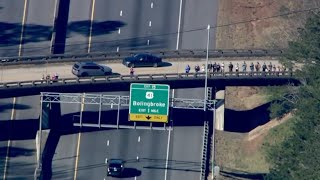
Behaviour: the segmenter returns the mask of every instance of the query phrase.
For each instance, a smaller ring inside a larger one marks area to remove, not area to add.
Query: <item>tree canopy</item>
[[[320,179],[320,94],[320,11],[316,12],[312,12],[309,18],[307,19],[304,27],[299,29],[299,36],[295,41],[289,42],[289,47],[283,59],[285,63],[289,66],[299,63],[304,66],[300,66],[297,75],[300,79],[302,83],[301,86],[294,88],[287,88],[287,90],[284,94],[278,101],[273,107],[273,112],[277,115],[277,113],[286,112],[294,110],[294,122],[293,131],[294,133],[279,145],[272,146],[269,152],[269,159],[271,164],[270,173],[264,178],[269,179]]]

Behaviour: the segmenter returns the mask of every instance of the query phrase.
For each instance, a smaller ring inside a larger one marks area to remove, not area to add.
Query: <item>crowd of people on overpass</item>
[[[245,60],[240,66],[239,63],[232,64],[234,63],[230,62],[226,67],[223,61],[220,65],[220,63],[213,62],[209,62],[207,68],[209,73],[210,72],[221,72],[219,73],[228,72],[271,72],[269,73],[275,72],[279,74],[279,72],[283,72],[287,71],[287,69],[283,64],[282,66],[274,64],[273,65],[271,61],[268,65],[264,62],[261,66],[260,61],[255,64],[252,62],[248,64],[247,64]],[[201,72],[205,72],[206,70],[206,65],[204,64],[203,63],[201,67],[197,64],[194,68],[194,72],[196,73]],[[191,71],[191,67],[187,64],[185,68],[185,73],[189,73]]]

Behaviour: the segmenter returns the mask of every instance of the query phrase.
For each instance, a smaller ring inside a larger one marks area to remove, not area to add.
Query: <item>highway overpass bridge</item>
[[[0,98],[41,94],[39,92],[62,92],[67,93],[115,91],[129,90],[130,84],[133,83],[144,83],[165,84],[169,84],[172,89],[188,88],[195,87],[204,87],[205,77],[205,73],[172,73],[168,74],[148,74],[131,76],[127,75],[99,77],[73,78],[60,79],[54,82],[52,81],[40,80],[16,82],[0,83]],[[208,87],[214,87],[218,90],[223,89],[227,86],[275,86],[291,84],[297,85],[299,84],[299,80],[295,78],[293,72],[285,71],[287,72],[273,72],[269,73],[265,72],[254,72],[250,73],[246,72],[242,72],[208,73]]]

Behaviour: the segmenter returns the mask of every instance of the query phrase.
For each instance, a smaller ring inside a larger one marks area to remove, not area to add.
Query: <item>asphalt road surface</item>
[[[29,179],[33,177],[34,170],[36,166],[36,161],[35,163],[36,156],[35,139],[35,132],[37,128],[36,124],[39,124],[35,121],[39,116],[39,109],[37,96],[28,96],[24,97],[1,99],[0,104],[1,129],[0,144],[0,154],[1,158],[0,163],[1,177],[4,179]]]
[[[25,22],[21,21],[24,23],[23,44],[22,53],[24,55],[51,54],[51,46],[52,30],[54,22],[54,18],[56,7],[56,0],[29,0],[27,5],[26,10]],[[22,2],[24,1],[19,1]]]
[[[184,0],[168,0],[158,1],[144,0],[135,2],[128,0],[120,0],[116,1],[104,0],[74,0],[60,1],[60,3],[56,0],[12,0],[0,2],[0,20],[1,26],[5,27],[6,31],[1,32],[0,52],[0,56],[34,55],[47,54],[52,52],[51,45],[58,46],[65,46],[65,53],[82,53],[98,51],[112,51],[158,49],[201,49],[206,48],[206,43],[207,35],[205,27],[209,24],[215,27],[217,16],[217,1],[201,0],[196,2]],[[210,48],[214,48],[214,28],[211,33],[211,43]],[[202,30],[196,30],[200,28],[205,28]]]
[[[68,53],[80,53],[78,52],[86,53],[87,51],[88,42],[88,38],[90,27],[91,4],[92,1],[84,0],[70,0],[68,22],[67,31],[66,45],[65,52]],[[69,1],[66,1],[62,3],[68,3]]]
[[[0,26],[2,30],[0,32],[0,57],[11,56],[15,56],[19,54],[19,48],[21,33],[22,26],[21,25],[24,9],[24,5],[21,0],[12,0],[8,1],[0,1]]]
[[[209,49],[215,49],[215,34],[217,22],[218,6],[218,0],[199,0],[195,1],[189,0],[181,0],[183,9],[182,13],[181,30],[180,28],[181,34],[181,41],[178,49],[206,49],[207,45],[208,34],[207,27],[209,25],[211,26],[210,33],[210,40]],[[197,30],[202,29],[203,30]]]
[[[99,179],[104,177],[106,172],[105,158],[122,158],[127,160],[126,168],[126,176],[131,177],[137,176],[138,179],[149,179],[154,177],[162,180],[167,173],[167,179],[174,179],[182,177],[180,172],[188,172],[189,179],[193,179],[200,176],[200,164],[203,121],[200,116],[191,126],[189,122],[194,118],[190,116],[189,120],[176,118],[174,128],[171,132],[171,140],[168,147],[168,136],[169,131],[147,130],[109,130],[86,132],[71,134],[59,134],[50,136],[54,150],[52,161],[52,179],[72,179],[76,176],[79,179],[97,178]],[[3,120],[17,122],[14,126],[16,130],[10,134],[14,135],[12,141],[0,140],[0,168],[2,177],[5,173],[6,178],[17,178],[28,177],[32,178],[36,165],[35,132],[38,127],[37,119],[39,115],[39,96],[27,96],[24,97],[0,99],[0,105],[1,109],[0,116]],[[174,96],[182,98],[203,98],[203,88],[194,88],[196,89],[174,90]],[[61,111],[63,115],[75,113],[81,110],[82,107],[73,105],[61,105]],[[121,92],[109,92],[103,94],[116,95],[129,95],[128,91]],[[83,111],[96,111],[97,107],[89,106],[84,106]],[[167,156],[169,158],[167,164],[165,163]],[[183,129],[188,128],[187,134]],[[185,151],[184,155],[179,154],[183,151]],[[108,110],[112,108],[106,108],[102,110]],[[136,161],[138,155],[140,161]],[[126,117],[125,113],[120,116]],[[11,109],[14,105],[15,109]],[[169,154],[167,155],[167,147]],[[28,131],[30,128],[32,132]]]

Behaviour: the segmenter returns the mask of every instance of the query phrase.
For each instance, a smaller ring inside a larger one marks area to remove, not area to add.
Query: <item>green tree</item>
[[[313,12],[307,20],[304,28],[299,29],[299,37],[294,41],[289,43],[289,48],[283,59],[284,63],[289,67],[293,67],[298,64],[298,68],[297,75],[300,79],[302,83],[295,91],[289,90],[282,93],[280,102],[273,106],[275,112],[279,112],[279,110],[294,109],[295,113],[293,130],[294,134],[287,139],[281,144],[271,147],[269,154],[269,159],[271,163],[270,173],[266,177],[266,179],[320,179],[320,94],[320,12]]]

